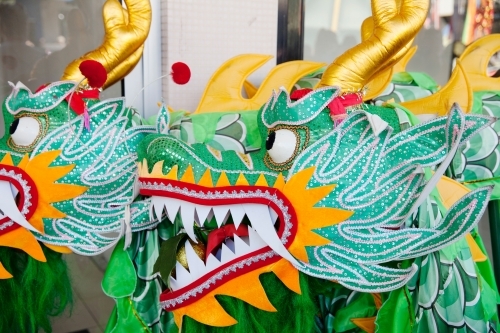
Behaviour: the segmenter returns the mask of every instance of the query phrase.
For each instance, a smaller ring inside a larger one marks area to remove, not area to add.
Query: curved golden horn
[[[259,88],[253,94],[251,98],[244,98],[241,94],[246,78],[253,72],[262,66],[273,57],[266,55],[245,54],[234,57],[226,62],[214,73],[206,87],[199,104],[195,112],[197,114],[202,113],[241,110],[257,110],[268,101],[272,91],[278,89],[283,86],[287,91],[291,90],[296,82],[301,78],[319,69],[326,64],[306,61],[293,61],[284,63],[274,67],[263,81]]]
[[[416,52],[417,50],[417,45],[409,49],[405,55],[392,67],[387,68],[382,72],[377,73],[366,86],[366,91],[364,97],[364,101],[370,100],[379,96],[388,86],[391,83],[393,75],[396,73],[405,72],[408,63]]]
[[[494,78],[487,75],[488,64],[491,58],[496,52],[500,51],[500,34],[493,34],[481,38],[470,44],[465,50],[459,59],[460,60],[472,87],[473,91],[485,91],[489,90],[498,91],[500,90],[500,78]]]
[[[472,88],[459,59],[448,83],[444,87],[434,94],[427,97],[402,103],[400,104],[415,114],[436,114],[439,116],[443,116],[447,114],[454,103],[459,104],[461,108],[465,113],[469,113],[471,111],[473,102],[473,93]]]
[[[412,46],[407,52],[394,66],[393,69],[394,73],[406,72],[406,68],[408,64],[418,50],[418,46]]]
[[[149,0],[124,0],[128,10],[124,9],[118,0],[107,0],[103,7],[103,16],[105,31],[104,43],[94,51],[89,52],[71,63],[65,70],[62,80],[72,80],[78,82],[84,78],[79,70],[79,66],[82,61],[92,59],[100,62],[106,69],[108,73],[108,78],[103,88],[107,88],[127,75],[135,66],[141,58],[143,50],[143,45],[148,35],[151,22],[151,6]]]
[[[429,0],[402,0],[400,4],[395,0],[372,0],[372,8],[374,29],[370,37],[365,41],[347,51],[335,60],[326,70],[319,86],[339,85],[345,91],[360,91],[382,67],[390,67],[395,63],[391,63],[392,59],[397,62],[395,58],[401,50],[405,48],[416,35],[425,21],[429,6]]]

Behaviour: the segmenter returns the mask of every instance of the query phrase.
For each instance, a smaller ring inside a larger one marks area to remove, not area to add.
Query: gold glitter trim
[[[12,149],[19,152],[24,153],[30,153],[36,146],[41,138],[45,137],[47,133],[49,125],[48,114],[41,114],[28,112],[21,115],[17,115],[13,118],[20,119],[24,117],[30,117],[34,119],[39,123],[40,127],[40,131],[38,135],[32,143],[28,146],[24,146],[18,145],[13,141],[11,135],[7,141],[7,145]],[[40,117],[43,117],[45,121],[45,126],[40,119]]]
[[[214,157],[217,161],[222,162],[222,155],[220,151],[214,148],[209,145],[206,145],[207,149]]]

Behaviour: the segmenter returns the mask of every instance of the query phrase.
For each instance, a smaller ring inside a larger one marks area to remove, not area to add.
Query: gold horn
[[[415,114],[436,114],[439,116],[443,116],[447,114],[454,103],[459,104],[461,108],[465,113],[469,113],[471,111],[473,102],[473,93],[472,88],[459,59],[448,83],[444,87],[434,94],[427,97],[402,103],[400,104]]]
[[[241,94],[246,78],[253,72],[262,66],[272,58],[272,56],[251,54],[244,54],[235,57],[224,63],[213,75],[206,87],[199,104],[195,112],[197,114],[202,113],[241,110],[257,110],[268,101],[273,90],[278,90],[282,85],[288,92],[292,89],[295,83],[301,78],[325,66],[325,64],[307,61],[291,61],[276,66],[271,70],[258,89],[247,85],[251,93],[251,98],[244,98]]]
[[[85,60],[95,60],[103,64],[108,73],[108,78],[103,88],[107,88],[127,75],[135,66],[141,58],[143,50],[143,45],[148,35],[151,22],[151,6],[149,0],[124,0],[128,10],[124,9],[118,0],[107,0],[103,7],[103,15],[105,31],[105,35],[103,44],[95,50],[91,51],[69,64],[64,73],[61,80],[72,80],[78,82],[84,78],[79,70],[80,63]]]
[[[474,92],[491,90],[496,91],[500,90],[500,78],[494,78],[487,75],[488,64],[491,58],[496,52],[500,51],[500,34],[492,34],[479,39],[469,45],[461,56],[460,60]]]
[[[417,45],[409,49],[405,55],[392,67],[387,68],[382,72],[377,73],[372,79],[366,86],[366,91],[364,97],[364,101],[370,100],[379,96],[388,86],[391,83],[393,75],[396,73],[405,72],[408,63],[416,52],[417,50]]]
[[[408,44],[413,40],[425,21],[429,6],[429,0],[403,0],[399,2],[395,0],[372,0],[373,32],[367,40],[347,51],[335,60],[326,70],[319,86],[339,85],[345,91],[361,91],[377,72],[386,68],[391,67],[404,55],[406,51],[399,56],[400,52],[412,44]]]

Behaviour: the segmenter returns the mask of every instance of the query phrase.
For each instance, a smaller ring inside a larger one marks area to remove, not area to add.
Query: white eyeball
[[[290,161],[294,157],[297,147],[298,143],[298,139],[296,133],[290,130],[286,129],[280,129],[269,133],[268,137],[266,140],[266,148],[270,157],[274,163],[278,164],[282,164]]]
[[[22,117],[17,119],[11,124],[10,128],[10,132],[11,138],[13,142],[16,146],[25,147],[32,145],[39,137],[42,129],[39,120],[32,117]]]

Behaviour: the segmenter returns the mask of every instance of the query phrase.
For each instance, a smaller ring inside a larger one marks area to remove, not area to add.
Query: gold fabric
[[[402,50],[411,45],[410,43],[419,31],[423,24],[427,15],[429,4],[429,0],[403,0],[399,2],[395,0],[373,0],[372,4],[373,22],[374,27],[371,36],[360,44],[352,48],[336,59],[326,70],[319,86],[339,85],[345,91],[361,91],[374,75],[386,68],[391,67],[406,54],[407,49],[401,54]]]
[[[107,0],[103,8],[103,15],[105,30],[105,35],[103,44],[95,50],[84,55],[80,58],[72,62],[65,70],[62,80],[72,80],[78,82],[85,78],[80,74],[79,66],[82,61],[90,59],[98,61],[103,64],[108,73],[108,79],[103,88],[107,88],[124,77],[135,67],[142,55],[143,45],[148,35],[151,22],[151,8],[149,0],[124,0],[128,9],[124,9],[118,0]]]

